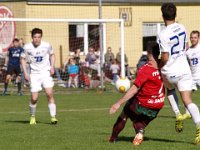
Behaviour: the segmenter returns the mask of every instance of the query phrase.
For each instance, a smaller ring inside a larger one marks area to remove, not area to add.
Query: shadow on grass
[[[27,120],[16,120],[12,121],[8,120],[10,121],[4,121],[7,123],[13,123],[17,124],[15,123],[22,124],[29,124],[31,122]],[[36,121],[38,122],[36,123],[42,123],[40,122]]]
[[[158,138],[150,137],[144,137],[144,141],[154,141],[168,143],[181,143],[194,144],[191,142],[177,140],[167,139]],[[119,141],[123,141],[132,142],[133,138],[134,137],[129,137],[121,136],[116,140]]]
[[[173,116],[170,116],[158,115],[157,118],[171,118],[175,119],[177,117]]]
[[[4,121],[7,123],[20,124],[28,124],[31,122],[27,120],[16,120],[12,121],[8,120],[10,121]],[[50,122],[43,122],[37,121],[37,124],[45,124],[54,126],[58,124],[53,124]]]

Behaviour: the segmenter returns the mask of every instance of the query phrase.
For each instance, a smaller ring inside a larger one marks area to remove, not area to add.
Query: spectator
[[[80,49],[76,49],[74,56],[75,64],[78,66],[80,66],[81,62],[80,61],[80,54],[81,50]]]
[[[23,48],[24,46],[25,45],[24,40],[23,38],[20,38],[19,41],[20,46]]]
[[[90,79],[88,73],[89,73],[87,69],[83,70],[83,73],[82,80],[84,84],[84,87],[86,90],[90,88]]]
[[[98,62],[98,57],[99,56],[95,55],[94,49],[92,47],[89,49],[89,53],[86,55],[86,59],[85,59],[89,66],[89,68],[96,70],[97,70],[98,75],[100,78],[100,64]]]
[[[132,79],[129,65],[128,64],[128,59],[125,53],[124,54],[125,64],[126,76],[130,79]],[[120,48],[118,53],[117,54],[116,58],[118,63],[119,63],[120,67],[121,65],[121,48]]]
[[[112,49],[113,48],[109,47],[108,46],[107,51],[105,55],[105,65],[109,67],[110,67],[110,66],[112,63],[114,59],[114,55],[112,51]]]
[[[142,54],[142,55],[139,60],[136,67],[137,69],[137,70],[147,63],[148,62],[147,51],[143,51]]]
[[[118,72],[120,69],[119,64],[118,66],[117,62],[115,58],[113,61],[113,63],[110,67],[111,73],[112,71],[112,75],[113,81],[112,79],[112,84],[116,84],[115,83],[119,77]]]
[[[78,79],[79,67],[75,64],[75,60],[72,58],[69,59],[68,74],[69,74],[68,85],[69,89],[71,86],[72,80],[76,88],[78,87]]]
[[[119,48],[119,52],[117,53],[116,58],[118,63],[121,64],[121,48]],[[125,53],[124,52],[125,64],[128,64],[128,59]]]

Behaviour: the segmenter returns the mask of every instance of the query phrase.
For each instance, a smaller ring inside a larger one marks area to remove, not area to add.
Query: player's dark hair
[[[19,42],[19,40],[20,39],[16,38],[12,41],[15,42]]]
[[[190,33],[190,37],[192,34],[197,34],[199,38],[200,35],[200,32],[198,30],[194,30]]]
[[[152,54],[154,59],[157,61],[159,57],[160,53],[160,51],[158,43],[154,41],[149,41],[147,44],[147,49],[146,49],[148,53],[148,54]]]
[[[177,9],[175,5],[172,3],[163,3],[161,9],[163,18],[165,19],[163,20],[167,20],[172,21],[170,20],[175,20],[176,16]]]
[[[41,37],[43,35],[43,31],[42,30],[38,28],[34,28],[33,30],[32,28],[31,34],[32,38],[35,34],[41,34]]]

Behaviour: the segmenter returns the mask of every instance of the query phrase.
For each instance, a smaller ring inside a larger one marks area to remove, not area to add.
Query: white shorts
[[[192,91],[192,86],[193,82],[192,79],[192,75],[190,74],[183,74],[185,75],[177,76],[172,76],[162,75],[162,76],[164,83],[165,87],[169,89],[170,90],[175,89],[173,88],[177,87],[178,91]]]
[[[38,92],[42,90],[42,88],[52,88],[54,85],[53,78],[49,75],[51,74],[47,73],[45,74],[31,74],[30,77],[30,88],[31,92]]]

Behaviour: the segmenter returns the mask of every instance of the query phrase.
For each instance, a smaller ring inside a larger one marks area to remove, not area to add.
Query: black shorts
[[[159,113],[160,109],[150,109],[140,105],[137,99],[135,98],[133,98],[129,100],[124,107],[123,110],[122,114],[126,116],[126,117],[131,119],[132,122],[139,122],[143,124],[145,125],[143,126],[147,126],[152,120],[156,118],[158,113]]]
[[[16,66],[8,65],[7,71],[6,74],[9,75],[16,74],[16,76],[21,76],[21,70],[20,66]]]

